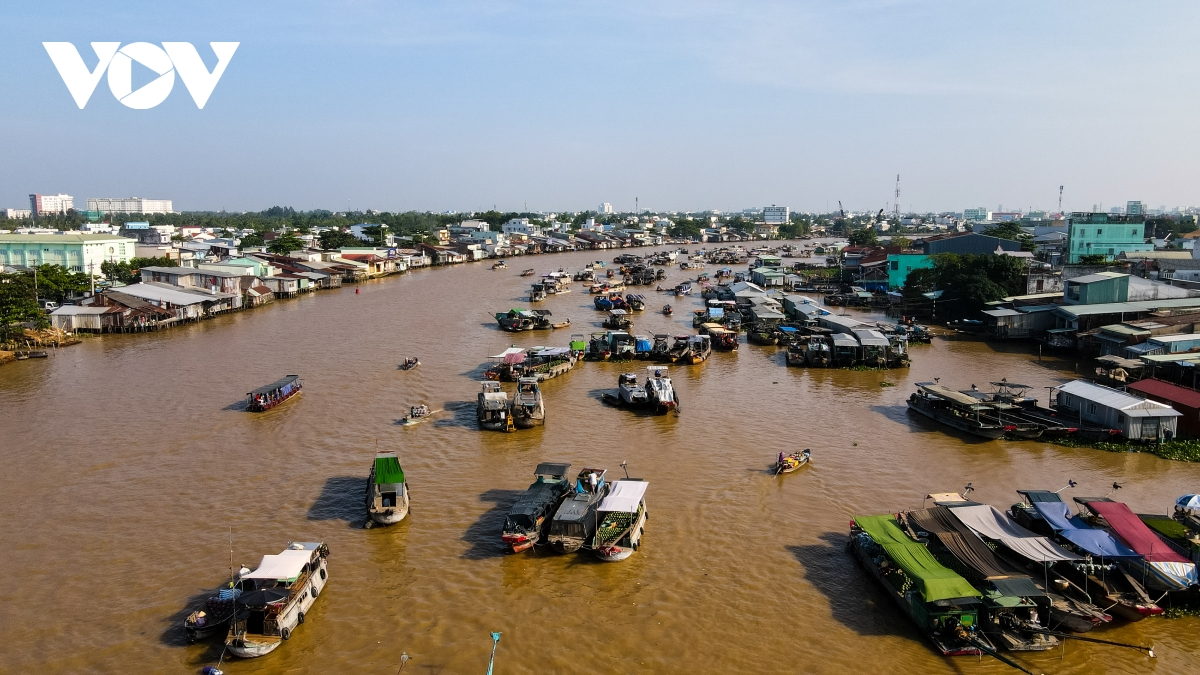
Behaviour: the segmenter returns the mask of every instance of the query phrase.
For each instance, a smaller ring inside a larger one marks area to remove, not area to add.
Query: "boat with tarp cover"
[[[856,558],[879,583],[942,655],[979,655],[985,651],[994,653],[995,647],[978,628],[982,594],[957,573],[938,562],[924,545],[911,539],[891,516],[857,516],[851,524],[849,547]]]
[[[262,412],[273,408],[300,393],[302,389],[302,383],[298,375],[289,375],[284,378],[270,384],[248,392],[247,409],[252,412]]]
[[[1108,532],[1094,528],[1072,514],[1069,507],[1057,493],[1037,490],[1017,491],[1027,499],[1024,503],[1014,504],[1011,510],[1017,522],[1039,532],[1048,532],[1067,549],[1083,554],[1076,559],[1056,565],[1053,569],[1069,580],[1073,586],[1084,590],[1094,602],[1126,620],[1135,621],[1164,612],[1150,596],[1141,581],[1125,571],[1119,563],[1124,559],[1140,559],[1137,553],[1112,537]]]
[[[409,509],[409,497],[404,473],[397,456],[395,452],[383,452],[376,454],[368,477],[366,489],[366,507],[369,519],[366,524],[369,529],[373,524],[388,525],[398,523],[406,517]]]
[[[947,507],[937,506],[932,508],[909,511],[901,514],[899,521],[915,539],[926,541],[928,549],[938,561],[959,573],[981,592],[984,610],[980,618],[979,629],[1000,647],[1015,651],[1042,651],[1058,645],[1058,639],[1046,633],[1047,627],[1044,622],[1051,614],[1051,600],[1043,589],[1038,588],[1029,575],[998,557],[993,550],[954,517]]]
[[[1140,556],[1140,560],[1136,558],[1124,558],[1119,562],[1133,577],[1144,579],[1144,586],[1159,592],[1181,592],[1196,588],[1200,583],[1196,565],[1151,530],[1126,504],[1105,498],[1074,497],[1074,500],[1090,513],[1094,525],[1107,526],[1119,539]]]
[[[535,480],[517,500],[510,509],[503,527],[501,539],[514,553],[526,550],[541,542],[545,536],[551,519],[571,487],[567,477],[570,463],[543,462],[538,465],[535,471]]]
[[[237,599],[237,614],[231,622],[225,645],[231,654],[245,658],[263,656],[274,650],[291,637],[292,632],[305,621],[305,616],[327,583],[327,545],[320,542],[292,542],[279,555],[265,555],[256,569],[241,576],[242,581],[253,581],[253,588],[245,590]]]
[[[1041,427],[1018,420],[1006,420],[991,406],[980,401],[973,397],[933,382],[916,383],[917,389],[908,400],[909,409],[945,425],[979,437],[995,440],[1009,434],[1032,439],[1041,433]]]
[[[596,517],[598,522],[591,549],[602,561],[620,561],[626,559],[639,549],[647,518],[644,496],[649,482],[633,479],[623,479],[612,482],[608,495],[598,504]]]

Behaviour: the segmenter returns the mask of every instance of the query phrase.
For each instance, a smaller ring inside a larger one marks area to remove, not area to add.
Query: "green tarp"
[[[388,484],[401,483],[405,482],[404,474],[396,455],[388,455],[378,455],[375,459],[375,480],[376,484]]]
[[[925,601],[929,602],[966,597],[981,597],[980,593],[961,576],[937,562],[924,545],[913,540],[902,530],[892,516],[862,516],[854,518],[858,526],[883,548],[891,560],[918,583]]]

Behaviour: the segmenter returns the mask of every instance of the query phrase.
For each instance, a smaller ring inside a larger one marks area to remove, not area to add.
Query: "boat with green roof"
[[[376,455],[368,479],[366,489],[366,507],[369,518],[365,526],[369,528],[375,525],[391,525],[399,522],[405,518],[409,510],[409,496],[404,473],[397,456],[395,452],[381,452]]]
[[[942,655],[975,655],[995,652],[995,646],[978,630],[981,605],[981,593],[962,577],[937,561],[924,545],[911,539],[891,516],[858,516],[852,523],[848,546],[858,560],[929,639]]]

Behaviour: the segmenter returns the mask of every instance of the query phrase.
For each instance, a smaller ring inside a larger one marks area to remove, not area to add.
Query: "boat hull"
[[[399,508],[376,511],[369,511],[369,517],[372,522],[383,526],[392,525],[401,522],[407,516],[408,510],[408,506],[406,503],[403,508]]]
[[[264,656],[270,653],[279,647],[283,643],[281,638],[246,639],[238,638],[227,642],[227,647],[230,653],[241,658],[254,658]]]
[[[617,562],[625,560],[632,556],[635,550],[631,547],[621,547],[616,546],[606,549],[598,549],[594,551],[595,555],[601,560],[605,562]]]
[[[304,390],[297,388],[288,394],[273,401],[261,404],[251,402],[246,409],[251,412],[265,412],[279,406],[300,394]]]
[[[1001,428],[983,427],[949,414],[939,414],[935,411],[916,405],[910,399],[909,410],[915,412],[935,421],[972,435],[991,440],[997,440],[1005,436],[1005,430]]]

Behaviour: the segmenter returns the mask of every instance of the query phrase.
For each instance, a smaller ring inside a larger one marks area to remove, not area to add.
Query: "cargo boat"
[[[381,452],[376,455],[369,474],[366,487],[366,508],[369,519],[366,524],[369,529],[373,524],[391,525],[399,522],[405,518],[409,510],[409,497],[404,473],[397,456],[395,452]]]
[[[515,553],[524,551],[541,542],[545,535],[549,522],[570,489],[570,484],[566,477],[570,463],[543,462],[539,464],[535,470],[535,480],[517,500],[510,509],[505,521],[501,537],[502,541]]]
[[[291,542],[281,554],[264,556],[256,569],[241,576],[242,581],[253,581],[253,588],[244,590],[237,600],[238,612],[231,622],[225,645],[230,653],[243,658],[263,656],[273,651],[290,638],[294,630],[305,621],[305,616],[327,583],[327,566],[328,546],[319,542]]]
[[[558,508],[553,517],[547,538],[549,544],[560,552],[568,553],[577,551],[592,540],[597,526],[596,509],[599,502],[608,494],[609,486],[605,478],[606,470],[595,468],[585,468],[578,474],[573,491]]]
[[[591,547],[595,555],[604,561],[609,562],[625,560],[639,549],[645,526],[648,518],[644,496],[648,486],[647,482],[634,479],[624,479],[613,482],[608,495],[598,504],[596,516],[598,523]]]

